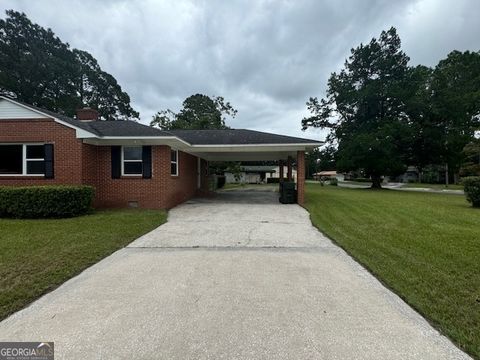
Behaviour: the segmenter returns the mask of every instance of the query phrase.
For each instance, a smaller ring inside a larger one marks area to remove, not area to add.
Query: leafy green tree
[[[372,187],[377,188],[381,187],[381,175],[397,175],[405,170],[407,161],[409,128],[406,112],[405,99],[409,96],[406,84],[408,77],[408,58],[401,50],[401,42],[394,27],[382,32],[378,40],[373,38],[368,45],[363,45],[351,50],[351,55],[345,62],[344,68],[338,73],[333,73],[329,79],[326,99],[311,98],[307,103],[308,109],[313,115],[302,120],[303,129],[310,127],[330,128],[331,132],[326,140],[338,143],[337,160],[337,171],[354,171],[362,168],[372,180]]]
[[[337,150],[334,146],[330,145],[323,148],[324,149],[317,148],[311,151],[306,154],[306,173],[308,178],[312,177],[314,173],[321,171],[336,170],[336,158],[335,160]]]
[[[474,139],[473,141],[466,145],[463,151],[466,160],[465,161],[460,169],[460,176],[480,176],[480,139]]]
[[[134,118],[138,119],[140,114],[131,108],[129,95],[124,92],[113,76],[102,70],[97,61],[92,55],[85,51],[74,49],[73,50],[77,63],[77,75],[75,81],[77,93],[81,104],[85,104],[98,110],[101,117],[106,120],[126,120]]]
[[[235,181],[238,182],[241,180],[242,169],[241,164],[240,162],[228,162],[226,167],[225,172],[229,172],[233,174]]]
[[[405,97],[406,111],[408,116],[409,134],[410,142],[408,150],[408,165],[414,165],[418,168],[420,173],[428,166],[434,164],[439,164],[441,161],[441,154],[443,150],[444,142],[442,138],[443,131],[442,127],[434,113],[432,102],[432,82],[433,70],[425,66],[419,65],[408,70],[407,81],[405,85],[408,92],[411,96]]]
[[[465,154],[463,150],[467,144],[474,140],[474,131],[480,128],[480,52],[467,52],[452,51],[445,59],[440,61],[433,71],[432,80],[432,104],[437,123],[442,130],[440,137],[442,144],[441,159],[451,171],[457,172],[465,159]]]
[[[75,49],[70,49],[69,43],[64,43],[51,31],[31,22],[25,14],[8,9],[6,19],[0,19],[0,93],[14,97],[22,101],[54,111],[61,112],[69,116],[73,116],[77,108],[85,106],[98,108],[101,117],[108,120],[119,119],[138,118],[139,114],[131,108],[129,96],[123,91],[112,75],[102,71],[96,60],[87,52]]]
[[[50,29],[45,29],[31,22],[24,13],[8,10],[6,19],[0,19],[0,89],[2,93],[17,97],[18,99],[57,111],[62,106],[75,106],[75,101],[71,100],[69,95],[75,91],[75,87],[71,77],[69,78],[66,74],[71,74],[76,72],[74,56],[70,50],[68,44],[64,44]]]
[[[228,128],[225,124],[225,116],[235,117],[237,112],[229,102],[225,102],[224,98],[219,96],[211,98],[208,95],[196,94],[185,99],[183,106],[179,113],[175,113],[169,109],[160,111],[154,116],[150,124],[152,126],[158,127],[164,130],[181,129],[224,129]]]

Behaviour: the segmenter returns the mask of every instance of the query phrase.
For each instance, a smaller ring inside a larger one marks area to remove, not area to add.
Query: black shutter
[[[54,177],[54,145],[52,144],[45,144],[44,147],[44,177],[47,179],[53,179]]]
[[[121,177],[121,146],[111,146],[111,174],[113,179],[117,179]]]
[[[143,172],[143,178],[147,178],[148,179],[152,177],[152,151],[151,146],[143,146],[142,148],[142,152]]]

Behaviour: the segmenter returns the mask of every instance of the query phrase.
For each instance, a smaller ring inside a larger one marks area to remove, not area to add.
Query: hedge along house
[[[298,201],[301,205],[304,200],[304,153],[323,144],[322,142],[249,130],[181,130],[163,131],[131,121],[98,121],[98,113],[92,109],[79,109],[75,119],[5,97],[0,96],[0,185],[20,186],[43,185],[92,185],[96,190],[94,207],[119,207],[136,206],[146,208],[170,208],[194,196],[208,191],[208,161],[234,161],[277,160],[281,163],[287,161],[290,174],[292,161],[295,157],[298,168],[297,181]]]

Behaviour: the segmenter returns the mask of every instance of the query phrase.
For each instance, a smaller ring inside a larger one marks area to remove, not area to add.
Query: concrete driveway
[[[274,193],[247,192],[222,193],[216,199],[192,201],[171,210],[167,223],[92,267],[26,308],[0,323],[0,340],[55,341],[56,359],[345,359],[468,359],[466,355],[430,326],[427,322],[312,226],[307,211],[296,205],[280,205]]]

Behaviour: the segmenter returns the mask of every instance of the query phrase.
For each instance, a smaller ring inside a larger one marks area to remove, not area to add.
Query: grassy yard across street
[[[0,219],[0,319],[22,308],[43,294],[53,289],[91,265],[166,221],[166,212],[150,210],[132,210],[121,210],[98,211],[90,215],[66,219],[21,220],[13,219]]]
[[[391,190],[352,189],[307,184],[306,207],[310,212],[312,221],[317,227],[367,268],[385,284],[392,289],[443,333],[448,336],[460,347],[480,360],[480,209],[473,209],[462,196],[454,196],[443,194],[400,192]]]

